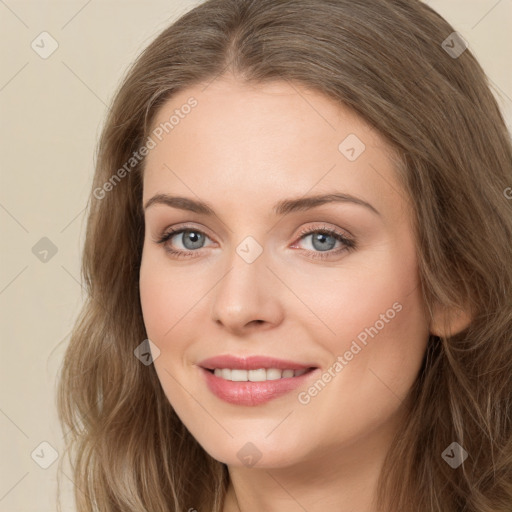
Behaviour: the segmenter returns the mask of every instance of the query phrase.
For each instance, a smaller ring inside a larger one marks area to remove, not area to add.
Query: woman
[[[509,135],[484,73],[460,35],[427,5],[417,1],[273,0],[208,0],[190,11],[162,33],[135,62],[116,95],[100,140],[83,257],[83,276],[90,295],[74,328],[62,371],[58,400],[74,466],[77,511],[251,511],[255,510],[468,511],[511,511],[512,505],[511,377],[512,373],[512,211],[512,153]]]

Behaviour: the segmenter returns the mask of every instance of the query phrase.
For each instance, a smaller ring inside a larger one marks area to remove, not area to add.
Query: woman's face
[[[140,273],[141,303],[148,337],[156,347],[154,365],[166,396],[186,427],[211,456],[232,466],[286,467],[352,447],[356,458],[383,445],[397,429],[407,393],[417,376],[427,344],[429,330],[419,285],[411,206],[397,181],[389,147],[381,137],[354,114],[322,95],[282,81],[267,85],[246,85],[224,76],[210,83],[180,91],[159,110],[152,136],[155,145],[147,154],[143,190],[145,210],[145,238]],[[176,231],[164,243],[156,242],[172,229]]]

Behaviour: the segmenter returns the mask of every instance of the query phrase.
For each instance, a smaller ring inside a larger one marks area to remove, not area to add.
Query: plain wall
[[[156,0],[144,2],[106,0],[38,1],[7,0],[0,3],[2,46],[2,65],[0,73],[1,154],[0,223],[2,245],[1,258],[0,295],[2,346],[0,404],[1,453],[0,472],[0,512],[55,512],[57,461],[44,470],[31,456],[44,465],[51,460],[51,449],[41,442],[47,442],[60,453],[63,446],[63,434],[58,423],[54,402],[56,377],[69,337],[70,330],[84,297],[80,282],[80,262],[85,224],[85,209],[93,175],[93,155],[109,101],[126,68],[146,45],[173,20],[200,2],[188,0]],[[467,41],[495,86],[508,124],[512,126],[511,26],[512,22],[512,2],[508,0],[430,0],[429,4],[444,16]],[[72,484],[68,474],[62,476],[64,510],[73,511],[71,498]],[[58,49],[45,60],[30,46],[34,40],[40,52],[51,49],[49,36],[39,36],[45,30],[58,42]],[[41,261],[34,252],[49,250],[46,261]]]

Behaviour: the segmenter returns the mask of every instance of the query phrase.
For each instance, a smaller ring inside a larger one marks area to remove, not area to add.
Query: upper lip
[[[289,369],[298,370],[312,368],[316,366],[309,364],[304,364],[293,361],[280,359],[261,355],[245,356],[240,357],[231,355],[219,355],[201,361],[198,365],[203,368],[211,370],[216,369],[237,369],[252,370],[264,368],[268,369],[272,368],[285,370]]]

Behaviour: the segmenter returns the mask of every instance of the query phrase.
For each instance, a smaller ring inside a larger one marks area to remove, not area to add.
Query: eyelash
[[[339,231],[328,227],[324,226],[320,228],[304,228],[299,234],[298,241],[306,236],[315,233],[319,233],[331,236],[345,245],[335,250],[323,251],[310,251],[312,259],[318,259],[323,260],[346,251],[351,251],[356,248],[356,244],[354,240],[347,237]],[[156,243],[164,245],[165,251],[177,258],[183,258],[194,257],[200,250],[189,250],[185,251],[173,249],[165,245],[174,235],[185,232],[190,232],[199,233],[208,236],[202,231],[192,227],[185,226],[169,230],[156,240]]]

